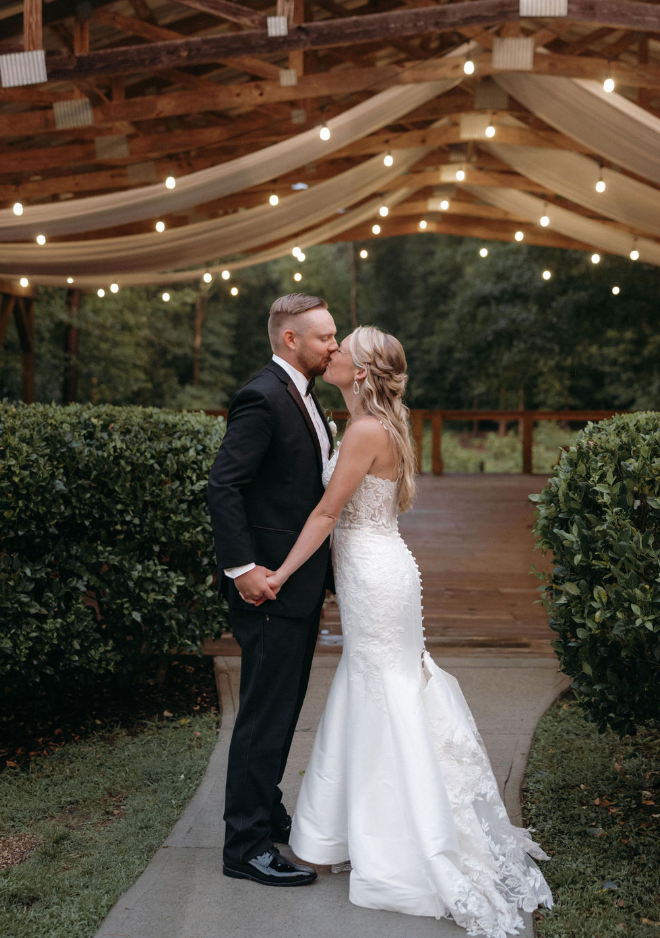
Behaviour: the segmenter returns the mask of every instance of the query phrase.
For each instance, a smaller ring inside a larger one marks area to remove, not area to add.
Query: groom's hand
[[[268,575],[272,573],[268,568],[261,566],[255,566],[254,568],[234,580],[242,599],[247,603],[257,605],[266,600],[272,600],[276,599],[276,593],[269,585],[267,581]]]

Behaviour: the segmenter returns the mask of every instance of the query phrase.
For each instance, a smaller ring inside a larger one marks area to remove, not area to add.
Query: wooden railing
[[[532,456],[534,423],[539,420],[570,421],[597,421],[611,417],[616,413],[629,413],[625,410],[609,410],[579,411],[575,410],[553,411],[527,410],[433,410],[411,409],[412,431],[417,454],[418,470],[422,472],[422,458],[423,440],[425,421],[431,421],[432,454],[431,465],[433,474],[441,476],[443,469],[442,450],[441,446],[443,423],[447,421],[518,421],[520,430],[522,447],[522,473],[532,474]],[[345,422],[349,415],[347,410],[332,410],[332,417],[336,422]],[[205,411],[208,415],[227,416],[227,409]]]

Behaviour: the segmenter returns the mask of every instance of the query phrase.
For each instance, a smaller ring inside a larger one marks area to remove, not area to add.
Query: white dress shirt
[[[317,434],[321,450],[323,470],[327,465],[329,458],[329,439],[325,424],[310,394],[306,395],[308,380],[304,375],[288,362],[274,354],[271,360],[284,369],[293,380],[307,409]],[[247,572],[255,567],[256,563],[250,563],[242,566],[225,569],[224,573],[233,579]]]

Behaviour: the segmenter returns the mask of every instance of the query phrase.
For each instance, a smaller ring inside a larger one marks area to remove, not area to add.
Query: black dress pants
[[[279,786],[283,776],[295,728],[307,688],[319,625],[323,594],[315,611],[305,618],[287,618],[254,611],[230,610],[229,618],[233,633],[241,648],[240,702],[229,750],[224,819],[226,824],[224,859],[226,863],[245,862],[271,847],[271,826],[283,824],[286,814]]]

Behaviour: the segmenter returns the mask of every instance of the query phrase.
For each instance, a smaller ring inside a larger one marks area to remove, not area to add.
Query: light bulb
[[[166,302],[168,302],[170,299],[170,295],[168,292],[164,292],[162,295],[162,300]]]
[[[231,288],[230,292],[232,296],[237,296],[239,292],[237,286],[236,288],[235,286]]]
[[[174,177],[170,175],[166,178],[165,183],[166,188],[170,189],[171,190],[175,188],[176,186],[176,181]]]
[[[302,279],[302,275],[300,272],[296,272],[293,277],[293,278],[296,282],[300,282]]]
[[[394,164],[394,159],[390,152],[384,157],[383,162],[386,167],[390,167]]]
[[[619,295],[620,291],[620,290],[619,286],[613,286],[612,289],[612,294],[615,295]]]
[[[540,219],[540,225],[544,227],[546,227],[550,224],[550,220],[548,216],[544,214]]]
[[[610,93],[614,91],[615,87],[615,82],[611,77],[607,77],[603,83],[603,88],[605,92]]]
[[[426,220],[420,220],[419,224],[419,228],[423,230],[427,228],[427,224]]]
[[[516,230],[514,237],[517,242],[521,242],[524,238],[524,232],[520,230],[518,230],[517,232]]]
[[[491,138],[495,136],[496,131],[494,125],[490,124],[486,127],[485,133],[488,138]]]
[[[20,282],[21,287],[26,287],[29,285],[29,281],[27,277],[22,277],[19,282]]]
[[[296,246],[292,249],[292,253],[294,257],[297,257],[300,252],[301,252],[301,248],[297,246]]]
[[[469,57],[464,63],[463,70],[466,75],[472,75],[475,70],[474,64]]]
[[[547,280],[551,279],[551,275],[552,277],[551,271],[547,270],[544,270],[542,274],[543,279],[547,281]]]
[[[598,253],[594,253],[591,257],[591,261],[593,264],[597,264],[600,262],[601,258],[599,254]]]
[[[488,256],[488,249],[484,247],[482,247],[479,252],[480,256],[484,258]]]
[[[72,283],[74,282],[73,278],[69,277],[67,279],[67,283],[71,284]]]
[[[16,216],[20,216],[22,215],[24,210],[23,206],[21,202],[16,202],[13,206],[13,212]]]
[[[380,225],[376,224],[375,223],[372,227],[372,233],[376,235],[378,235],[379,234],[381,230]]]
[[[209,283],[212,281],[212,274],[209,272],[205,272],[203,276],[203,278],[204,282]]]
[[[457,181],[463,181],[465,178],[465,173],[462,169],[458,169],[456,173],[455,177]]]
[[[299,261],[300,262],[304,262],[306,258],[306,256],[302,251],[298,254],[297,258]]]
[[[42,245],[46,244],[46,239],[45,235],[41,234],[37,235],[36,240],[37,244]]]
[[[229,270],[226,269],[222,271],[221,275],[223,280],[229,280],[231,275]]]
[[[158,221],[155,226],[155,230],[160,233],[162,233],[165,229],[165,223],[162,221]]]
[[[113,294],[115,294],[119,291],[119,287],[117,283],[115,282],[110,285],[110,289]]]
[[[379,208],[379,213],[381,217],[385,217],[387,216],[389,212],[389,208],[384,205]]]
[[[441,201],[440,206],[441,210],[448,210],[449,206],[449,201],[445,199]]]
[[[99,288],[97,291],[97,295],[102,298],[103,297],[105,296],[105,291],[103,288]]]
[[[630,253],[630,259],[634,261],[638,260],[640,255],[638,250],[637,249],[633,249]]]
[[[275,206],[277,205],[279,201],[279,197],[275,193],[271,194],[269,198],[269,202],[271,206]]]
[[[331,134],[329,129],[325,123],[321,127],[319,135],[321,140],[326,141],[330,139]]]
[[[359,256],[364,259],[366,259],[368,256],[368,252],[366,249],[362,249],[360,252]]]
[[[601,193],[605,191],[606,187],[606,186],[605,182],[601,179],[599,179],[595,187],[597,192]]]

